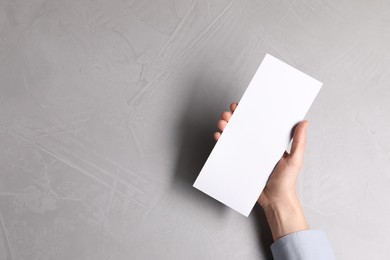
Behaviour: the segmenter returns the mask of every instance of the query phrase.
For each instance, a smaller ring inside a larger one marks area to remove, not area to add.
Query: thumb
[[[299,123],[296,127],[294,132],[293,139],[290,156],[291,156],[292,160],[296,161],[297,162],[301,162],[303,159],[306,141],[306,130],[308,123],[308,121],[304,120]]]

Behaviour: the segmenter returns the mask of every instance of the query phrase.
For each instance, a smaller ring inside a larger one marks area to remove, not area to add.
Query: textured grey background
[[[324,82],[324,86],[307,116],[310,121],[305,166],[299,180],[299,193],[311,227],[325,230],[338,259],[390,259],[390,1],[239,0],[141,0],[137,1],[61,0],[0,0],[0,259],[269,259],[270,235],[261,210],[257,206],[249,218],[245,218],[190,187],[213,145],[212,134],[221,111],[226,110],[230,102],[239,99],[265,54],[269,53]]]

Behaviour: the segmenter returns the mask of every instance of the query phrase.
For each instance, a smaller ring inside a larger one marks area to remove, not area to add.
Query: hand
[[[307,121],[301,121],[296,127],[294,132],[292,145],[290,155],[286,151],[277,164],[257,202],[263,207],[273,235],[275,240],[285,235],[296,231],[308,229],[308,226],[298,199],[296,195],[296,181],[302,166],[306,141],[306,130],[308,123]],[[230,106],[230,112],[226,111],[221,114],[221,118],[217,124],[218,128],[222,132],[226,126],[238,104],[233,102]],[[216,131],[213,138],[217,141],[222,133]]]
[[[258,200],[259,204],[264,207],[270,203],[274,203],[280,200],[283,200],[287,198],[291,198],[295,196],[296,181],[303,163],[304,152],[306,140],[306,130],[308,123],[307,121],[301,121],[296,127],[294,133],[292,146],[290,155],[286,151],[277,164],[273,172],[268,181],[266,186]],[[217,126],[221,132],[214,132],[214,139],[217,141],[230,119],[238,104],[233,102],[230,106],[230,111],[224,111],[221,115],[221,119],[218,121]]]
[[[303,164],[304,153],[306,140],[306,130],[308,123],[307,121],[302,121],[296,126],[293,137],[293,141],[290,155],[286,151],[277,164],[257,202],[263,207],[265,207],[271,203],[276,203],[279,201],[295,199],[296,197],[296,181]]]

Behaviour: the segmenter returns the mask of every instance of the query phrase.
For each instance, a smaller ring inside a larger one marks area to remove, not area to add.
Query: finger
[[[213,136],[214,136],[214,140],[217,141],[218,141],[219,137],[220,139],[221,133],[219,132],[215,132]]]
[[[223,131],[225,128],[227,124],[227,121],[223,120],[219,120],[217,124],[218,129],[221,131]]]
[[[292,145],[290,154],[292,158],[294,158],[298,160],[302,160],[303,158],[305,148],[306,140],[306,129],[308,125],[308,121],[304,120],[306,121],[301,121],[296,127],[294,132]]]
[[[227,111],[224,111],[221,115],[221,119],[227,121],[228,123],[232,115],[232,113]]]
[[[230,105],[230,109],[233,113],[238,105],[238,103],[234,102],[235,103],[231,103]]]

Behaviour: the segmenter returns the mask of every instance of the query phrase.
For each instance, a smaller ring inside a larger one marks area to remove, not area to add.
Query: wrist
[[[275,241],[281,237],[291,233],[303,230],[310,229],[305,218],[302,208],[296,195],[293,195],[273,201],[263,206],[264,211],[272,233],[273,237]]]

